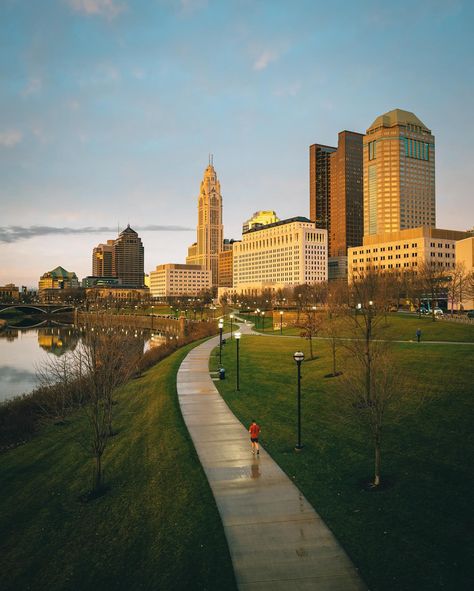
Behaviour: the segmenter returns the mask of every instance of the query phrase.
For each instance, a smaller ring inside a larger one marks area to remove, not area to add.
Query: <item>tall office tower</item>
[[[329,257],[347,257],[347,248],[361,245],[363,236],[363,134],[349,131],[341,131],[338,136],[338,149],[330,155],[329,159],[330,167],[329,214],[328,234],[329,250]]]
[[[201,182],[200,191],[198,199],[198,211],[197,242],[189,247],[186,262],[188,264],[196,264],[201,265],[203,269],[211,271],[211,278],[212,286],[218,286],[218,256],[223,247],[222,203],[222,199],[219,181],[211,160],[204,173],[203,181]]]
[[[144,248],[142,242],[137,233],[128,225],[126,229],[122,231],[114,242],[113,248],[114,250],[114,262],[113,275],[121,280],[122,285],[128,287],[142,288],[144,285]]]
[[[92,275],[96,277],[113,277],[113,268],[114,240],[108,240],[106,244],[100,244],[93,249],[92,262]]]
[[[423,226],[436,227],[435,204],[435,142],[430,130],[411,112],[395,109],[377,118],[367,130],[364,141],[364,235],[378,234]]]
[[[314,144],[310,146],[310,220],[316,223],[316,228],[328,229],[330,210],[329,196],[330,188],[330,166],[329,162],[330,154],[336,151],[336,148],[319,144]]]

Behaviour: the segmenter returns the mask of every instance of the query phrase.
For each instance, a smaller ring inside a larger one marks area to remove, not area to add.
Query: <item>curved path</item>
[[[213,492],[224,527],[239,590],[246,591],[361,591],[366,589],[355,568],[333,535],[299,490],[264,450],[257,457],[251,454],[247,429],[238,421],[219,394],[210,376],[208,367],[210,354],[220,341],[216,336],[192,350],[183,361],[177,375],[177,391],[182,414]],[[251,333],[250,326],[241,325],[241,332]]]

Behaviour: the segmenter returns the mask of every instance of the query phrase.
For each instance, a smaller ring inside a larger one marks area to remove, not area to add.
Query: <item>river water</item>
[[[31,391],[38,385],[36,371],[52,356],[66,355],[80,345],[84,330],[72,325],[59,326],[55,325],[45,325],[38,328],[8,328],[0,331],[0,402]],[[128,329],[137,339],[142,341],[144,350],[150,347],[158,345],[166,340],[166,335],[144,329]]]

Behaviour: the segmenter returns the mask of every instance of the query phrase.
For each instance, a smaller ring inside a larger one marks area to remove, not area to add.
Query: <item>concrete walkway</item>
[[[177,390],[182,413],[214,495],[221,517],[229,547],[238,586],[241,591],[361,591],[366,589],[355,568],[328,528],[294,484],[263,449],[258,457],[251,454],[248,431],[237,419],[220,396],[209,374],[208,363],[212,349],[218,345],[218,338],[213,338],[192,350],[183,361],[177,374]],[[251,333],[251,326],[241,325],[241,333]]]

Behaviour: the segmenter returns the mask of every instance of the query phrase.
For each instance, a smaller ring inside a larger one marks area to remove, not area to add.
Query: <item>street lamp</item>
[[[298,439],[296,447],[295,445],[295,450],[300,451],[303,447],[301,443],[301,364],[304,359],[304,353],[300,351],[296,351],[293,356],[295,361],[297,365],[297,417]]]
[[[151,329],[153,330],[154,314],[154,305],[152,305],[152,314]]]
[[[237,346],[236,357],[236,390],[240,392],[240,375],[239,356],[239,345],[241,336],[241,332],[240,331],[236,331],[235,336]]]
[[[222,362],[222,341],[223,325],[223,321],[224,320],[220,319],[218,324],[219,330],[219,363],[221,366]]]
[[[265,332],[265,311],[262,311],[261,314],[262,318],[262,322],[263,332]]]
[[[234,315],[232,313],[229,315],[230,319],[231,328],[230,337],[232,341],[233,335],[233,321]]]
[[[284,313],[281,309],[280,314],[280,335],[282,335],[282,327],[283,315]]]

